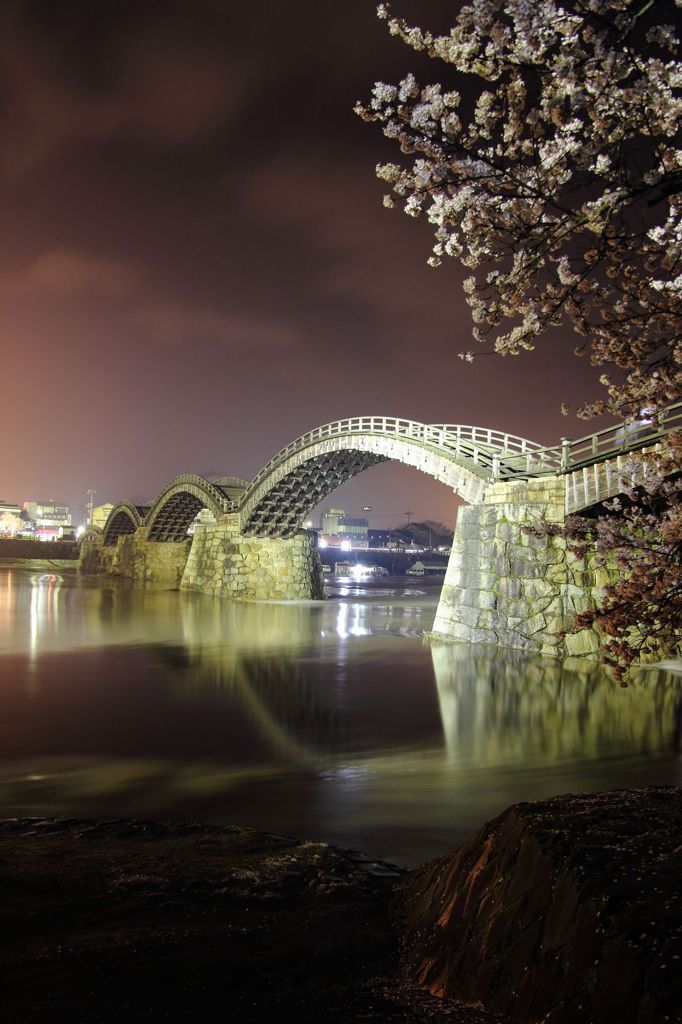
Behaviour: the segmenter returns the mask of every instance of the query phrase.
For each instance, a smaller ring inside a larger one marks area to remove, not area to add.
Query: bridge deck
[[[486,487],[499,480],[530,480],[543,476],[566,477],[566,515],[619,494],[659,456],[665,435],[682,427],[682,401],[663,410],[656,423],[644,420],[624,422],[578,439],[563,438],[559,445],[545,446],[502,431],[466,425],[429,424],[383,416],[355,417],[323,425],[296,439],[275,455],[250,483],[232,476],[209,480],[189,474],[170,481],[152,506],[136,507],[125,501],[115,506],[104,530],[106,544],[114,542],[120,532],[130,532],[142,523],[152,539],[178,539],[183,536],[196,510],[205,506],[216,515],[239,512],[246,520],[247,532],[294,533],[311,508],[347,479],[383,458],[401,460],[446,483],[468,502],[485,501]]]

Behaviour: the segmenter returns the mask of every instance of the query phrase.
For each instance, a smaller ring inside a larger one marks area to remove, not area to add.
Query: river
[[[654,669],[638,671],[627,690],[616,686],[599,667],[583,663],[566,664],[503,649],[424,643],[420,635],[432,625],[440,583],[399,577],[359,583],[332,581],[326,602],[232,604],[196,594],[138,589],[124,582],[79,577],[73,569],[50,572],[0,567],[0,816],[36,815],[185,820],[239,824],[285,834],[320,838],[408,865],[448,852],[510,803],[564,793],[681,781],[682,677]]]

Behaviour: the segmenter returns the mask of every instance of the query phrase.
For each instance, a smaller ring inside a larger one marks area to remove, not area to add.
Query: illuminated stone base
[[[92,536],[82,543],[80,567],[82,572],[118,576],[169,589],[191,590],[235,600],[286,600],[323,598],[321,565],[314,535],[301,531],[291,538],[269,538],[245,537],[239,533],[239,516],[226,514],[213,524],[197,524],[194,538],[177,543],[149,541],[144,537],[144,529],[119,537],[115,545],[103,545],[101,537]]]
[[[98,573],[126,578],[167,589],[176,589],[180,587],[192,540],[177,542],[158,542],[145,540],[142,529],[134,533],[121,536],[115,545],[103,545],[101,538],[88,538],[81,546],[80,570],[84,573]]]
[[[237,600],[270,600],[321,599],[323,595],[321,568],[315,537],[302,530],[291,538],[271,538],[245,537],[239,533],[239,516],[227,514],[214,524],[198,524],[192,547],[182,579],[182,588]]]
[[[593,569],[567,551],[564,538],[527,535],[522,528],[537,526],[543,521],[563,523],[565,494],[563,478],[549,478],[542,480],[497,483],[487,491],[485,503],[464,507],[459,512],[453,547],[431,636],[471,643],[493,644],[558,656],[572,655],[597,657],[600,645],[599,633],[589,628],[563,636],[576,616],[599,600],[609,574],[603,569]]]

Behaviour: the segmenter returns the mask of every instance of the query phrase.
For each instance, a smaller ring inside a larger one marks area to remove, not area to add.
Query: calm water
[[[31,814],[161,818],[243,824],[289,834],[323,838],[410,865],[449,850],[510,803],[564,792],[681,781],[682,677],[655,670],[642,671],[626,691],[615,686],[595,667],[563,668],[556,662],[502,650],[423,644],[419,635],[432,624],[440,584],[396,578],[362,585],[332,585],[326,603],[231,604],[198,595],[142,590],[93,579],[82,581],[71,571],[50,574],[0,567],[0,816]]]

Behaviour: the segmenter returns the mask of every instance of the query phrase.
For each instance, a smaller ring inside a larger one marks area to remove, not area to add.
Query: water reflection
[[[49,813],[189,818],[237,822],[295,834],[322,836],[409,862],[444,852],[509,803],[579,789],[679,781],[682,678],[658,670],[643,671],[626,691],[611,684],[596,666],[580,662],[564,664],[515,652],[422,643],[420,634],[431,626],[438,590],[398,580],[338,589],[327,602],[233,604],[192,594],[147,591],[80,580],[72,573],[37,575],[0,568],[0,814]]]
[[[599,666],[570,658],[565,664],[509,650],[501,658],[493,648],[475,649],[452,645],[439,645],[431,648],[446,747],[451,763],[471,762],[494,765],[523,760],[541,765],[570,758],[605,758],[624,751],[647,753],[666,748],[679,754],[682,725],[682,679],[659,669],[636,674],[626,692],[606,683]]]

